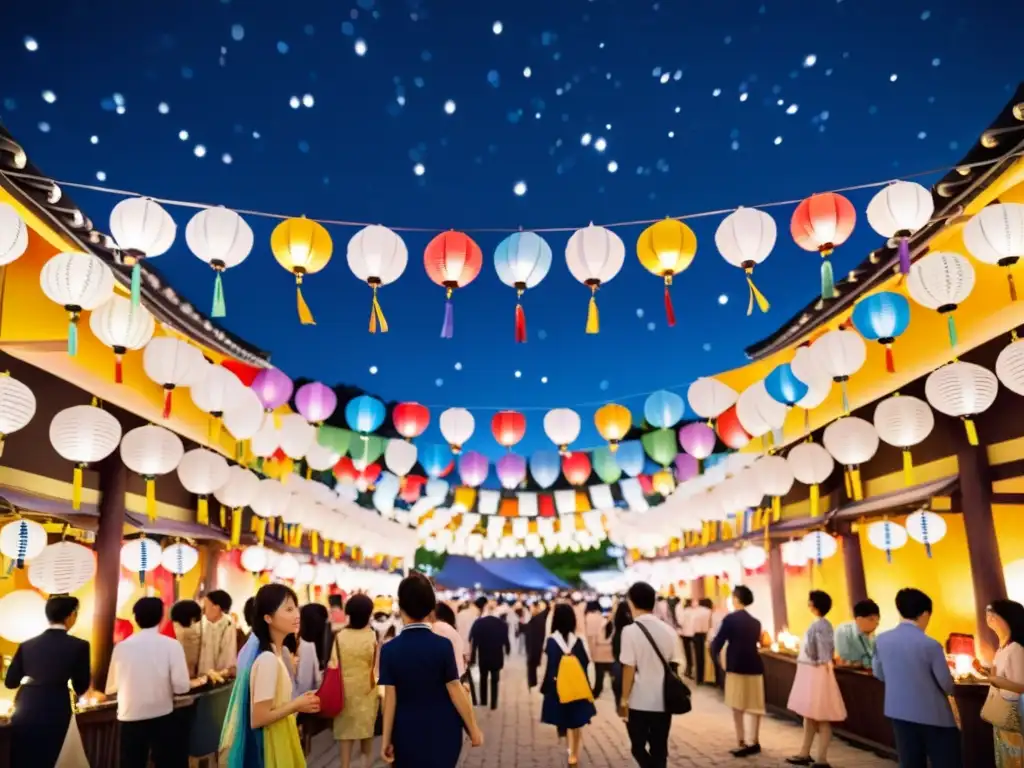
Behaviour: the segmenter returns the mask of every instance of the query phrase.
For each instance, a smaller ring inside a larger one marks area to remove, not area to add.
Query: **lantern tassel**
[[[305,479],[307,480],[311,480],[312,478],[312,470],[307,464],[305,472]]]
[[[231,510],[231,522],[230,545],[233,548],[237,548],[240,543],[242,520],[242,510],[236,507]]]
[[[316,324],[310,309],[303,296],[301,288],[302,283],[301,278],[297,275],[296,286],[296,292],[298,316],[302,325],[314,325]]]
[[[810,426],[810,409],[806,408],[804,410],[804,434],[810,434],[811,431]]]
[[[850,469],[845,469],[843,474],[845,491],[847,498],[852,499],[854,498],[854,493]]]
[[[5,443],[5,435],[1,434],[0,435],[0,457],[2,457]]]
[[[83,483],[83,466],[79,464],[74,467],[73,476],[72,501],[72,508],[78,511],[81,507],[81,502]]]
[[[585,332],[588,334],[598,334],[600,329],[598,308],[595,296],[593,292],[589,301],[587,318]]]
[[[123,384],[123,354],[119,353],[115,353],[114,379],[116,384]]]
[[[979,445],[977,430],[973,419],[965,416],[964,421],[965,429],[969,445],[974,446]]]
[[[72,311],[69,315],[68,338],[67,350],[69,356],[77,356],[78,348],[78,314]]]
[[[222,426],[222,417],[218,415],[210,417],[208,430],[209,442],[213,444],[217,443],[220,438]]]
[[[842,406],[844,415],[850,415],[850,410],[846,380],[841,381],[841,392]]]
[[[902,452],[903,460],[903,474],[905,485],[908,487],[914,484],[914,469],[911,451],[909,448],[904,448]]]
[[[781,506],[781,497],[777,496],[772,496],[772,520],[776,522],[781,520],[782,507]]]
[[[215,277],[211,317],[216,318],[222,318],[226,316],[226,304],[222,278],[222,271],[217,270]]]
[[[748,301],[747,316],[752,316],[754,305],[756,303],[761,312],[765,313],[770,309],[770,305],[768,301],[754,283],[752,279],[753,268],[749,268],[745,270],[746,272],[746,279],[748,286],[749,299]]]
[[[525,312],[520,302],[516,304],[515,315],[514,330],[516,343],[526,343],[527,339],[527,332]]]
[[[318,534],[315,530],[310,533],[310,548],[315,555],[318,551],[319,547],[319,541]]]
[[[1007,278],[1009,290],[1010,298],[1011,301],[1015,302],[1018,300],[1014,277],[1012,272],[1008,267],[1007,272]]]
[[[208,497],[205,495],[200,495],[197,500],[197,521],[198,525],[209,526],[209,506]]]
[[[370,318],[369,323],[369,333],[376,333],[378,325],[381,333],[387,333],[389,329],[387,321],[384,315],[378,299],[377,292],[378,286],[373,285],[373,294]]]
[[[834,299],[836,294],[835,290],[833,270],[830,261],[824,257],[821,266],[821,299]]]
[[[670,328],[676,326],[676,318],[670,292],[670,282],[666,282],[664,293],[664,299],[667,324]]]
[[[947,315],[947,329],[949,341],[952,348],[956,347],[958,343],[958,335],[954,317],[952,313]]]
[[[443,322],[440,337],[444,339],[449,339],[453,338],[454,332],[454,316],[453,303],[449,297],[445,304]]]
[[[227,529],[227,513],[226,508],[222,505],[220,505],[219,510],[219,522],[222,529]]]
[[[136,258],[131,273],[130,293],[131,299],[131,307],[139,307],[141,300],[141,258]]]
[[[162,413],[162,419],[168,419],[171,415],[172,411],[173,393],[173,389],[168,387],[165,391]]]
[[[809,501],[811,517],[817,517],[820,513],[820,490],[819,485],[815,483],[810,486],[809,491]]]
[[[899,238],[898,249],[899,270],[901,275],[908,275],[911,267],[909,243],[909,237],[903,236]]]
[[[864,497],[863,494],[863,486],[859,467],[854,467],[850,469],[850,480],[853,493],[853,497],[854,501],[862,501]]]
[[[264,545],[267,526],[267,522],[265,519],[256,517],[254,520],[256,528],[255,532],[258,544],[262,547]]]
[[[146,477],[145,502],[145,509],[147,518],[150,522],[154,522],[157,518],[156,497],[156,492],[155,479],[151,477]]]
[[[886,371],[889,373],[895,373],[895,365],[891,342],[884,345],[885,353],[885,361]]]

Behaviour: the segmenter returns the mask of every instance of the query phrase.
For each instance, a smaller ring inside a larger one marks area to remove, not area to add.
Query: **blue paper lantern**
[[[790,363],[783,363],[774,368],[764,380],[765,389],[770,397],[781,404],[792,406],[804,398],[809,391],[809,386],[798,378],[793,371]]]
[[[616,461],[622,470],[631,477],[636,477],[642,474],[646,460],[646,455],[642,443],[638,440],[631,440],[619,443],[615,456]]]
[[[892,292],[879,292],[861,300],[855,305],[851,319],[856,330],[867,340],[873,340],[884,346],[887,372],[894,373],[895,369],[892,347],[893,341],[907,330],[910,319],[910,306],[908,301],[903,295]]]
[[[440,444],[429,444],[418,448],[418,460],[429,478],[435,479],[447,475],[451,468],[453,461],[453,457],[449,446]]]
[[[515,312],[515,342],[522,343],[526,342],[526,317],[521,301],[524,291],[539,284],[549,272],[552,262],[552,251],[548,243],[540,236],[532,232],[517,232],[510,235],[500,242],[494,253],[495,268],[500,280],[506,285],[515,289],[517,293],[517,302]]]
[[[361,434],[368,434],[377,430],[384,421],[386,410],[384,405],[378,400],[365,394],[352,399],[345,407],[345,418],[350,428]]]
[[[561,458],[556,451],[540,450],[532,454],[529,461],[530,474],[537,485],[544,489],[550,488],[558,479],[561,474]]]
[[[650,394],[645,402],[644,413],[646,421],[655,428],[664,429],[670,428],[680,421],[683,416],[685,409],[683,398],[679,394],[665,390],[659,390]]]

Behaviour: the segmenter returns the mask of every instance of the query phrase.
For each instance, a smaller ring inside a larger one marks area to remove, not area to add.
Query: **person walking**
[[[694,651],[694,624],[695,600],[687,599],[680,600],[676,607],[676,623],[685,656],[685,666],[684,675],[692,680],[695,676],[696,662]]]
[[[832,598],[820,589],[809,592],[808,607],[815,618],[803,637],[797,661],[797,669],[788,700],[788,709],[803,717],[804,737],[800,753],[787,759],[788,764],[803,766],[828,766],[827,754],[832,736],[832,722],[843,722],[848,714],[833,671],[833,659],[835,650],[834,633],[831,623],[825,618],[832,608]],[[816,735],[818,740],[817,758],[812,759],[811,750]]]
[[[986,614],[987,625],[995,632],[999,641],[999,648],[995,655],[988,679],[990,687],[989,699],[997,705],[991,708],[988,702],[982,712],[982,717],[992,723],[996,764],[997,768],[1021,768],[1024,764],[1024,738],[1021,733],[1019,708],[1021,695],[1024,691],[1024,606],[1012,600],[995,600],[987,607]]]
[[[532,614],[524,629],[526,650],[527,676],[528,689],[537,688],[538,680],[538,669],[542,661],[545,647],[547,621],[550,609],[546,601],[538,601],[531,606]]]
[[[582,682],[589,687],[585,673],[589,660],[582,640],[576,636],[576,615],[572,605],[565,603],[557,603],[552,612],[551,636],[546,640],[545,649],[547,663],[541,688],[543,699],[541,714],[541,722],[555,727],[566,733],[568,744],[568,765],[577,766],[582,739],[582,728],[587,725],[597,713],[591,696],[568,702],[561,701],[556,680],[563,657],[573,655],[582,667]]]
[[[628,601],[623,599],[616,605],[613,615],[611,636],[612,654],[614,660],[612,670],[612,685],[615,703],[617,707],[622,699],[622,690],[623,678],[622,665],[620,660],[621,652],[621,643],[622,633],[625,628],[633,623],[632,615]]]
[[[627,598],[634,622],[622,631],[620,659],[623,669],[623,689],[619,706],[621,716],[626,722],[633,757],[641,768],[666,768],[668,757],[668,741],[672,716],[666,711],[664,691],[665,679],[665,665],[662,660],[677,666],[682,662],[683,656],[678,636],[673,627],[653,614],[656,604],[656,592],[652,586],[643,582],[637,582],[628,589]]]
[[[928,760],[933,768],[962,768],[962,751],[960,733],[949,700],[954,691],[954,682],[941,644],[925,634],[933,609],[932,599],[920,590],[905,587],[897,593],[895,603],[902,620],[895,628],[879,635],[876,641],[873,668],[874,676],[884,683],[884,713],[892,722],[900,765],[909,768],[923,768]]]
[[[693,608],[692,624],[693,636],[693,652],[695,664],[695,670],[693,678],[697,685],[704,685],[706,681],[705,675],[707,651],[707,639],[710,633],[712,624],[712,601],[708,598],[701,598]]]
[[[373,600],[364,594],[352,595],[345,606],[346,621],[336,636],[332,647],[330,664],[340,668],[344,689],[344,707],[333,723],[333,735],[339,746],[342,768],[350,768],[353,762],[353,752],[358,748],[365,768],[371,765],[375,721],[377,716],[379,700],[374,672],[377,649],[376,634],[369,624],[373,609]]]
[[[593,690],[595,699],[599,699],[604,689],[604,677],[613,675],[613,664],[615,660],[612,651],[612,642],[613,626],[611,618],[604,615],[598,601],[594,600],[588,603],[585,618],[585,633],[587,646],[593,656],[594,670],[594,681]]]
[[[456,627],[463,640],[464,663],[470,665],[472,646],[470,635],[472,627],[481,616],[487,603],[487,597],[479,596],[476,601],[465,604],[458,612],[456,616]],[[478,702],[475,684],[471,674],[466,681],[469,685],[472,704],[475,706]]]
[[[498,694],[500,682],[500,675],[504,665],[505,656],[511,654],[511,646],[507,622],[493,613],[488,612],[475,621],[470,631],[471,653],[471,662],[478,665],[480,685],[479,701],[481,705],[486,707],[490,698],[490,710],[496,710],[498,705]]]

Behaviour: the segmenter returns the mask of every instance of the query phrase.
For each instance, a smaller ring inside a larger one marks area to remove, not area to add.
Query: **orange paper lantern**
[[[630,411],[625,406],[610,403],[603,406],[595,412],[594,421],[598,432],[609,444],[609,449],[613,452],[617,451],[618,444],[628,433],[632,425],[632,419]]]
[[[568,482],[575,487],[583,486],[589,479],[591,474],[592,468],[588,453],[578,451],[563,457],[562,462],[562,471]]]
[[[851,202],[846,198],[836,193],[829,192],[811,196],[802,201],[795,209],[791,220],[791,233],[796,244],[806,251],[817,252],[822,256],[821,275],[821,299],[830,299],[835,298],[834,278],[832,268],[828,258],[834,249],[844,243],[852,234],[856,220],[856,212]]]
[[[453,338],[454,322],[452,300],[453,291],[457,288],[465,287],[477,277],[482,267],[482,252],[478,245],[466,234],[455,231],[447,231],[433,238],[427,246],[424,253],[424,263],[426,271],[432,281],[446,289],[446,301],[444,319],[441,332],[441,338]]]

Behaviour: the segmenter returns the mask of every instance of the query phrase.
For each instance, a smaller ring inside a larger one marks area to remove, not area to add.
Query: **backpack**
[[[666,714],[679,715],[690,713],[692,707],[690,690],[680,677],[676,669],[667,662],[648,630],[639,622],[634,624],[642,631],[654,649],[663,666],[664,672],[663,690]]]
[[[571,648],[558,637],[553,636],[563,651],[556,674],[556,693],[561,704],[567,704],[578,701],[594,701],[594,696],[585,672],[579,659],[571,652]]]

